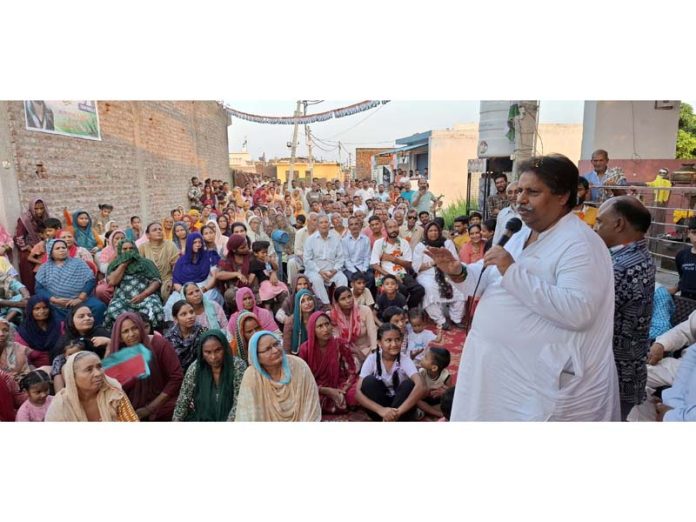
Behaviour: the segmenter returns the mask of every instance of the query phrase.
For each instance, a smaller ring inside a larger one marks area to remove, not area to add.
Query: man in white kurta
[[[553,195],[536,175],[523,170],[518,189],[518,211],[527,225],[508,242],[504,249],[493,247],[482,261],[467,266],[467,278],[456,286],[466,295],[472,295],[485,261],[489,266],[484,273],[477,294],[481,296],[464,349],[458,374],[451,418],[456,421],[517,421],[601,421],[620,420],[617,376],[612,347],[614,308],[614,290],[612,264],[609,252],[599,236],[571,212],[569,202],[575,200],[575,189],[569,188],[567,195]],[[573,173],[577,184],[577,169],[566,157],[544,156],[545,165],[568,164],[567,186],[571,188]],[[451,267],[462,269],[445,253],[448,259],[446,273],[455,275]]]
[[[348,282],[346,277],[343,273],[344,257],[340,236],[329,228],[329,220],[327,216],[320,216],[318,222],[318,230],[311,236],[307,240],[304,247],[304,255],[305,275],[310,279],[315,295],[327,306],[330,302],[327,287],[334,283],[338,286],[347,286]]]
[[[551,420],[600,421],[618,420],[618,385],[612,349],[614,306],[613,276],[610,255],[600,238],[572,212],[562,218],[553,228],[541,234],[537,241],[523,250],[523,246],[532,231],[526,227],[512,238],[505,247],[515,260],[503,277],[495,266],[487,267],[476,295],[482,295],[464,349],[458,374],[451,420],[486,420],[497,421],[530,420],[540,421]],[[482,261],[468,266],[468,279],[456,286],[467,296],[472,294],[483,265]]]

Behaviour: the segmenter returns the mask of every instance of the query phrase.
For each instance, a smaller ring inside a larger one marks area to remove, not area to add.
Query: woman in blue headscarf
[[[164,307],[165,321],[172,321],[171,309],[174,303],[185,298],[181,293],[183,285],[190,282],[197,284],[207,298],[223,306],[225,301],[216,287],[217,282],[213,273],[217,270],[218,258],[211,257],[209,252],[205,252],[203,236],[199,233],[195,232],[187,235],[185,253],[179,258],[174,267],[172,277],[172,292]]]
[[[49,354],[57,343],[61,335],[61,326],[60,322],[52,311],[48,299],[35,294],[29,300],[26,306],[23,320],[17,330],[18,336],[16,341],[33,349],[30,355],[30,363],[36,367],[50,365],[50,358]]]
[[[36,294],[49,300],[51,308],[59,320],[65,319],[68,309],[79,304],[85,304],[93,311],[96,324],[100,326],[103,322],[106,306],[98,299],[92,295],[95,285],[95,278],[93,272],[85,262],[78,258],[69,257],[67,244],[63,239],[49,240],[46,247],[47,253],[47,261],[41,266],[36,274]]]
[[[249,343],[249,359],[251,364],[244,373],[237,400],[236,421],[321,421],[321,411],[318,389],[310,368],[302,359],[284,352],[278,335],[266,330],[254,333]]]
[[[92,254],[94,254],[105,246],[99,235],[93,230],[91,217],[85,210],[77,210],[72,215],[72,224],[74,231],[74,236],[75,244],[87,250]]]
[[[306,341],[308,337],[306,328],[310,316],[316,309],[316,301],[312,292],[307,289],[303,289],[295,293],[294,300],[295,298],[293,312],[290,316],[286,317],[283,327],[283,345],[285,350],[289,353],[297,355],[301,344]]]

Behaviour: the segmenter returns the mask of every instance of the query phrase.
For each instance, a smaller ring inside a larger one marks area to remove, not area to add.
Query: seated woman
[[[69,308],[83,303],[89,306],[94,313],[97,324],[102,324],[106,307],[100,300],[91,295],[95,285],[94,275],[87,265],[80,259],[69,257],[67,244],[65,240],[58,239],[49,241],[47,245],[48,259],[40,268],[36,275],[36,294],[49,300],[52,310],[60,321],[65,319]]]
[[[335,335],[346,343],[356,358],[360,365],[377,345],[377,330],[372,311],[368,306],[358,305],[350,288],[341,285],[334,292],[334,299],[330,316],[336,327]]]
[[[174,224],[172,241],[176,247],[179,253],[179,256],[184,256],[187,237],[189,232],[188,227],[186,223],[182,221],[179,221]]]
[[[56,394],[46,414],[46,421],[89,422],[109,422],[138,421],[138,418],[128,398],[117,381],[105,375],[100,358],[94,353],[87,351],[80,351],[68,357],[62,373],[66,386]]]
[[[152,356],[149,362],[150,376],[144,379],[139,379],[123,385],[123,389],[127,395],[140,420],[157,421],[170,421],[172,417],[184,376],[179,360],[174,349],[167,339],[158,334],[150,336],[146,332],[146,326],[140,315],[132,312],[125,312],[118,317],[114,323],[111,340],[112,354],[123,348],[128,348],[141,344],[151,352]]]
[[[465,243],[459,251],[459,259],[464,263],[468,264],[475,263],[484,257],[484,248],[485,244],[482,237],[481,230],[481,226],[477,224],[473,224],[468,227],[470,242]]]
[[[172,345],[178,357],[183,370],[186,371],[196,358],[195,344],[206,329],[196,322],[196,315],[193,307],[184,300],[181,300],[174,304],[172,311],[174,319],[174,325],[165,332],[164,336]]]
[[[110,343],[111,331],[101,325],[97,325],[91,308],[86,305],[78,305],[69,310],[65,323],[65,331],[49,353],[52,366],[51,375],[54,381],[55,391],[61,389],[64,385],[61,374],[61,370],[67,358],[73,351],[82,350],[91,351],[95,353],[102,359],[110,352]]]
[[[146,313],[153,328],[159,327],[164,319],[162,303],[158,293],[161,284],[159,271],[153,262],[140,256],[134,242],[129,240],[123,240],[118,245],[118,257],[108,266],[107,283],[116,289],[106,312],[105,326],[110,327],[119,315],[128,311]]]
[[[373,421],[396,421],[415,420],[418,401],[422,399],[427,391],[422,378],[410,357],[401,357],[402,333],[398,327],[386,322],[378,330],[378,348],[376,352],[369,355],[361,369],[357,387],[356,399]]]
[[[23,311],[30,296],[28,289],[14,276],[7,271],[0,272],[0,317],[5,317],[8,321],[19,324],[22,319]]]
[[[425,288],[425,294],[422,305],[429,316],[439,327],[445,326],[447,319],[442,310],[443,305],[448,304],[450,317],[455,326],[464,328],[462,320],[464,314],[466,301],[465,296],[450,283],[443,272],[435,266],[434,262],[426,253],[426,249],[430,247],[437,248],[447,248],[456,259],[457,251],[453,241],[444,239],[441,229],[437,223],[431,222],[424,226],[423,239],[416,246],[414,250],[412,268],[417,274],[417,281]],[[480,247],[483,252],[483,243],[479,241]],[[465,246],[471,243],[465,243],[462,252]]]
[[[173,234],[174,220],[171,216],[167,216],[162,220],[161,224],[163,231],[163,239],[166,241],[173,241]],[[147,229],[146,232],[147,234]]]
[[[223,306],[224,302],[216,287],[217,280],[210,270],[217,267],[217,263],[211,264],[212,259],[204,249],[203,239],[200,233],[195,232],[188,235],[186,242],[186,253],[178,259],[174,267],[172,279],[172,292],[164,307],[165,320],[172,320],[172,305],[182,299],[181,290],[183,285],[189,282],[196,283],[203,291],[209,299]]]
[[[193,308],[196,315],[197,323],[210,330],[214,329],[227,331],[228,321],[223,309],[219,304],[206,298],[196,283],[187,283],[182,286],[181,292],[185,299]]]
[[[162,299],[162,302],[166,302],[171,292],[173,268],[179,258],[179,252],[173,242],[165,239],[163,226],[157,222],[153,222],[148,225],[146,229],[146,236],[148,240],[138,248],[142,257],[153,262],[159,272],[162,284],[159,293]]]
[[[68,225],[72,224],[76,244],[80,247],[84,248],[93,255],[97,253],[104,245],[102,240],[97,231],[93,229],[91,216],[85,210],[77,210],[72,215],[72,223],[68,223]]]
[[[246,234],[235,233],[228,240],[226,248],[228,252],[226,257],[222,258],[218,265],[219,270],[216,274],[219,291],[223,293],[225,301],[230,308],[234,308],[236,292],[243,287],[250,287],[253,285],[255,278],[254,274],[250,272],[251,252],[247,239]]]
[[[274,319],[271,312],[263,308],[257,307],[255,296],[250,288],[241,288],[235,295],[237,310],[230,318],[228,325],[228,330],[233,337],[236,333],[237,319],[241,312],[245,310],[253,313],[259,320],[262,329],[280,333],[280,329]]]
[[[18,343],[14,339],[14,328],[12,324],[4,318],[0,318],[0,370],[10,375],[18,383],[27,374],[33,369],[29,363],[29,357],[30,349],[27,347]]]
[[[56,234],[56,239],[62,239],[65,241],[68,248],[68,253],[71,258],[78,258],[83,260],[89,267],[96,276],[98,268],[94,261],[94,258],[90,252],[86,249],[77,245],[74,236],[72,229],[63,229]],[[44,262],[48,260],[48,254],[46,254],[46,258],[42,261]]]
[[[221,258],[221,254],[219,252],[219,247],[216,241],[216,229],[217,225],[214,221],[210,221],[201,227],[200,232],[204,241],[204,251],[207,252],[211,259],[211,263],[216,267]],[[226,247],[226,243],[222,248]]]
[[[290,293],[281,305],[280,309],[276,312],[275,317],[277,324],[284,325],[286,318],[292,315],[294,310],[295,298],[296,293],[303,289],[307,289],[314,294],[311,282],[308,277],[303,274],[297,274],[294,278],[290,285]],[[320,300],[315,295],[315,306],[317,310],[321,308],[322,305]]]
[[[203,233],[204,229],[211,229],[214,233],[213,245],[214,245],[218,255],[222,258],[227,255],[227,243],[230,236],[224,235],[217,221],[212,219],[213,215],[207,223],[201,230],[201,233]],[[204,239],[206,239],[206,243],[208,243],[208,239],[204,235]]]
[[[239,391],[243,375],[247,366],[245,362],[232,354],[228,347],[228,342],[223,332],[217,329],[205,332],[196,343],[197,358],[188,369],[176,405],[173,421],[200,421],[205,422],[234,421]]]
[[[118,244],[125,239],[125,233],[121,230],[116,230],[109,235],[107,246],[97,254],[96,258],[98,262],[100,272],[106,277],[109,265],[115,260],[118,254]],[[115,288],[109,285],[106,279],[100,279],[95,290],[95,294],[107,307],[113,296]]]
[[[249,342],[254,333],[262,330],[257,317],[252,313],[245,310],[238,316],[237,321],[236,333],[230,344],[233,354],[243,360],[248,364],[248,350]]]
[[[351,350],[342,339],[337,339],[334,335],[330,317],[324,312],[314,312],[309,319],[308,328],[308,340],[301,345],[299,355],[308,365],[316,381],[318,388],[322,413],[329,414],[345,413],[349,406],[357,406],[356,397],[357,371]]]
[[[281,341],[277,334],[267,331],[260,331],[253,335],[249,344],[249,356],[251,364],[245,372],[241,384],[237,404],[236,421],[321,421],[321,412],[318,389],[311,371],[305,362],[298,357],[286,354],[281,346]]]
[[[317,301],[314,295],[308,289],[303,289],[295,294],[295,302],[294,311],[290,316],[286,317],[283,329],[283,347],[286,352],[295,355],[299,354],[300,347],[308,338],[307,327],[310,316],[318,309],[316,305]]]
[[[17,330],[15,341],[30,348],[29,361],[34,367],[51,366],[50,353],[56,345],[61,335],[61,324],[52,311],[48,299],[35,295],[30,298],[26,306],[24,318]]]

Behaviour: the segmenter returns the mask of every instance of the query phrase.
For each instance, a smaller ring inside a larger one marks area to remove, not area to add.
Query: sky
[[[347,153],[352,152],[354,161],[356,147],[388,147],[396,145],[393,140],[429,130],[450,128],[457,124],[479,122],[479,101],[415,101],[395,100],[374,109],[342,118],[311,124],[312,134],[325,142],[317,142],[312,152],[316,159],[346,162]],[[247,139],[247,150],[256,160],[265,153],[267,159],[290,156],[290,149],[286,144],[292,141],[293,126],[261,124],[234,118],[228,130],[230,152],[241,152],[243,141]],[[582,123],[584,101],[542,101],[540,103],[540,123]],[[294,113],[296,101],[274,101],[224,100],[227,105],[239,111],[268,116],[290,116]],[[308,114],[316,113],[349,105],[362,100],[327,100],[319,104],[308,107]],[[300,125],[297,156],[307,156],[307,150],[304,129]],[[339,154],[338,140],[344,145]]]

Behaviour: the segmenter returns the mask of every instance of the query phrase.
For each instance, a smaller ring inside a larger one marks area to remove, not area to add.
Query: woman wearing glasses
[[[249,343],[249,357],[250,365],[245,372],[242,380],[237,403],[236,421],[321,421],[321,410],[318,389],[310,368],[301,358],[284,353],[280,338],[277,334],[264,330],[254,334]]]

